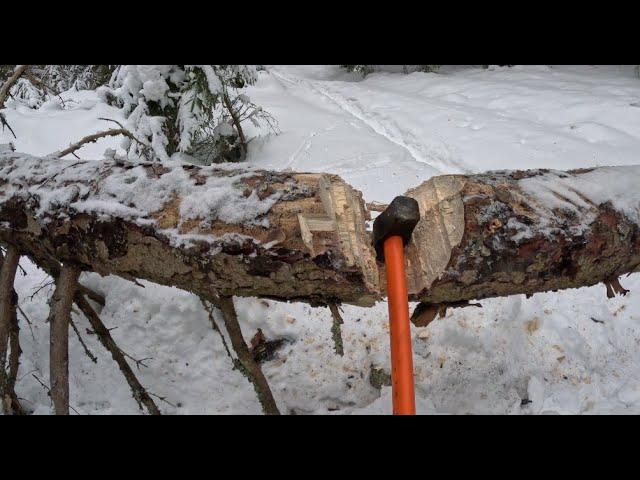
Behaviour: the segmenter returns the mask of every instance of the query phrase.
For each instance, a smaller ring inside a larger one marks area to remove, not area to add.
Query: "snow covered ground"
[[[536,167],[564,168],[640,163],[640,81],[629,66],[518,66],[511,68],[444,67],[440,73],[372,74],[363,80],[334,66],[269,66],[248,94],[277,118],[282,133],[258,138],[250,143],[249,163],[263,168],[336,173],[364,193],[366,201],[387,201],[436,174]],[[425,328],[412,328],[419,413],[640,413],[640,274],[620,280],[632,293],[607,301],[604,285],[555,293],[484,300],[481,308],[455,309]],[[124,280],[84,274],[83,282],[108,295],[101,316],[122,348],[136,358],[149,358],[137,373],[144,386],[167,401],[157,400],[164,413],[260,413],[252,386],[233,367],[198,298],[185,292],[144,282],[142,288]],[[370,383],[370,370],[389,367],[387,315],[385,302],[370,309],[344,306],[344,357],[334,355],[329,310],[254,299],[235,299],[245,338],[250,339],[259,327],[268,338],[285,338],[289,341],[276,358],[263,366],[282,413],[391,413],[390,388],[375,389]],[[8,103],[5,115],[19,138],[15,141],[7,131],[0,133],[0,144],[13,140],[18,152],[49,154],[88,134],[109,127],[100,117],[120,119],[119,111],[99,102],[93,92],[66,92],[64,109],[54,99],[36,111]],[[93,364],[85,355],[75,336],[71,334],[71,405],[80,414],[140,413],[118,368],[92,335],[87,334],[88,323],[80,314],[73,318],[99,363]],[[48,327],[45,323],[50,285],[38,290],[47,278],[26,260],[21,262],[28,275],[19,275],[16,288],[30,325],[20,316],[24,352],[17,392],[35,413],[51,413],[49,398],[36,378],[48,383]],[[100,158],[105,148],[118,148],[119,139],[104,139],[80,151],[83,158]]]

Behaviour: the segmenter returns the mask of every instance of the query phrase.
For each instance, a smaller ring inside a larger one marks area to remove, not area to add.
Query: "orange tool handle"
[[[386,268],[390,324],[392,379],[393,415],[415,415],[415,399],[411,335],[409,318],[408,297],[406,280],[403,239],[399,236],[391,236],[384,241],[384,255]]]

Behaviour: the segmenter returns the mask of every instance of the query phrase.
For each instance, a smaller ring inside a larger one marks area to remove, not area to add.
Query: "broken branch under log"
[[[50,313],[48,321],[50,328],[50,381],[51,395],[56,415],[69,415],[68,339],[68,333],[71,316],[71,308],[76,290],[80,270],[72,265],[62,265],[59,275],[56,279],[56,286],[51,300]]]
[[[123,353],[114,340],[109,331],[95,311],[87,301],[81,292],[76,292],[74,298],[74,302],[86,317],[102,345],[108,350],[124,376],[131,389],[133,396],[141,409],[143,404],[151,415],[160,415],[160,411],[147,391],[138,380],[125,358]]]

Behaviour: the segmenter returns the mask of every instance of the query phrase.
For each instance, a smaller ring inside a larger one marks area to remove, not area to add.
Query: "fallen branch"
[[[244,296],[304,301],[316,306],[330,302],[370,306],[385,295],[386,279],[383,264],[377,263],[366,226],[368,215],[360,194],[334,175],[220,169],[176,163],[131,163],[119,160],[53,162],[2,149],[0,153],[0,241],[18,246],[26,255],[49,256],[104,275],[115,274],[132,281],[142,279],[187,290],[205,298]],[[640,172],[639,166],[589,168],[565,172],[543,170],[490,172],[485,174],[436,176],[406,193],[420,203],[421,218],[406,249],[409,299],[435,306],[486,298],[576,288],[609,281],[609,294],[624,293],[612,279],[640,269],[640,229],[638,220]],[[215,197],[215,207],[200,209],[200,202]],[[261,213],[244,216],[247,210],[259,208]]]
[[[216,307],[205,300],[201,298],[201,301],[205,309],[208,313],[209,320],[211,324],[213,329],[218,333],[221,339],[224,348],[229,358],[233,361],[233,357],[228,346],[226,339],[223,333],[219,327],[214,317],[214,310]]]
[[[93,143],[102,138],[108,137],[119,136],[123,135],[128,137],[132,136],[128,130],[122,129],[112,129],[100,132],[84,137],[76,143],[73,144],[61,151],[51,154],[50,157],[57,158],[62,158],[67,155],[73,153],[81,148],[85,145],[89,143]]]
[[[280,413],[268,383],[259,365],[255,360],[243,338],[232,297],[220,297],[217,299],[211,300],[222,313],[226,329],[231,341],[232,347],[237,356],[233,361],[235,366],[249,381],[253,385],[263,410],[265,414],[272,415],[279,415]]]
[[[95,311],[84,297],[82,293],[76,292],[74,299],[76,304],[88,320],[92,328],[102,345],[108,350],[124,376],[131,389],[134,398],[138,404],[140,409],[145,406],[150,414],[155,415],[160,415],[160,411],[149,394],[139,381],[131,368],[127,362],[122,351],[115,342],[109,331]]]
[[[52,297],[48,321],[50,326],[50,383],[51,395],[56,415],[69,415],[69,410],[68,341],[68,331],[71,318],[71,308],[77,287],[77,283],[80,271],[75,265],[62,265],[59,275],[56,280],[56,287]]]

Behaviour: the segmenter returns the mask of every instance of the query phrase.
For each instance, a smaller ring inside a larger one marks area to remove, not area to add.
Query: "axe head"
[[[414,229],[420,218],[418,202],[412,198],[404,196],[397,196],[387,207],[374,221],[373,228],[373,244],[375,248],[378,261],[384,262],[384,241],[391,236],[398,236],[402,237],[404,245],[408,244]]]

